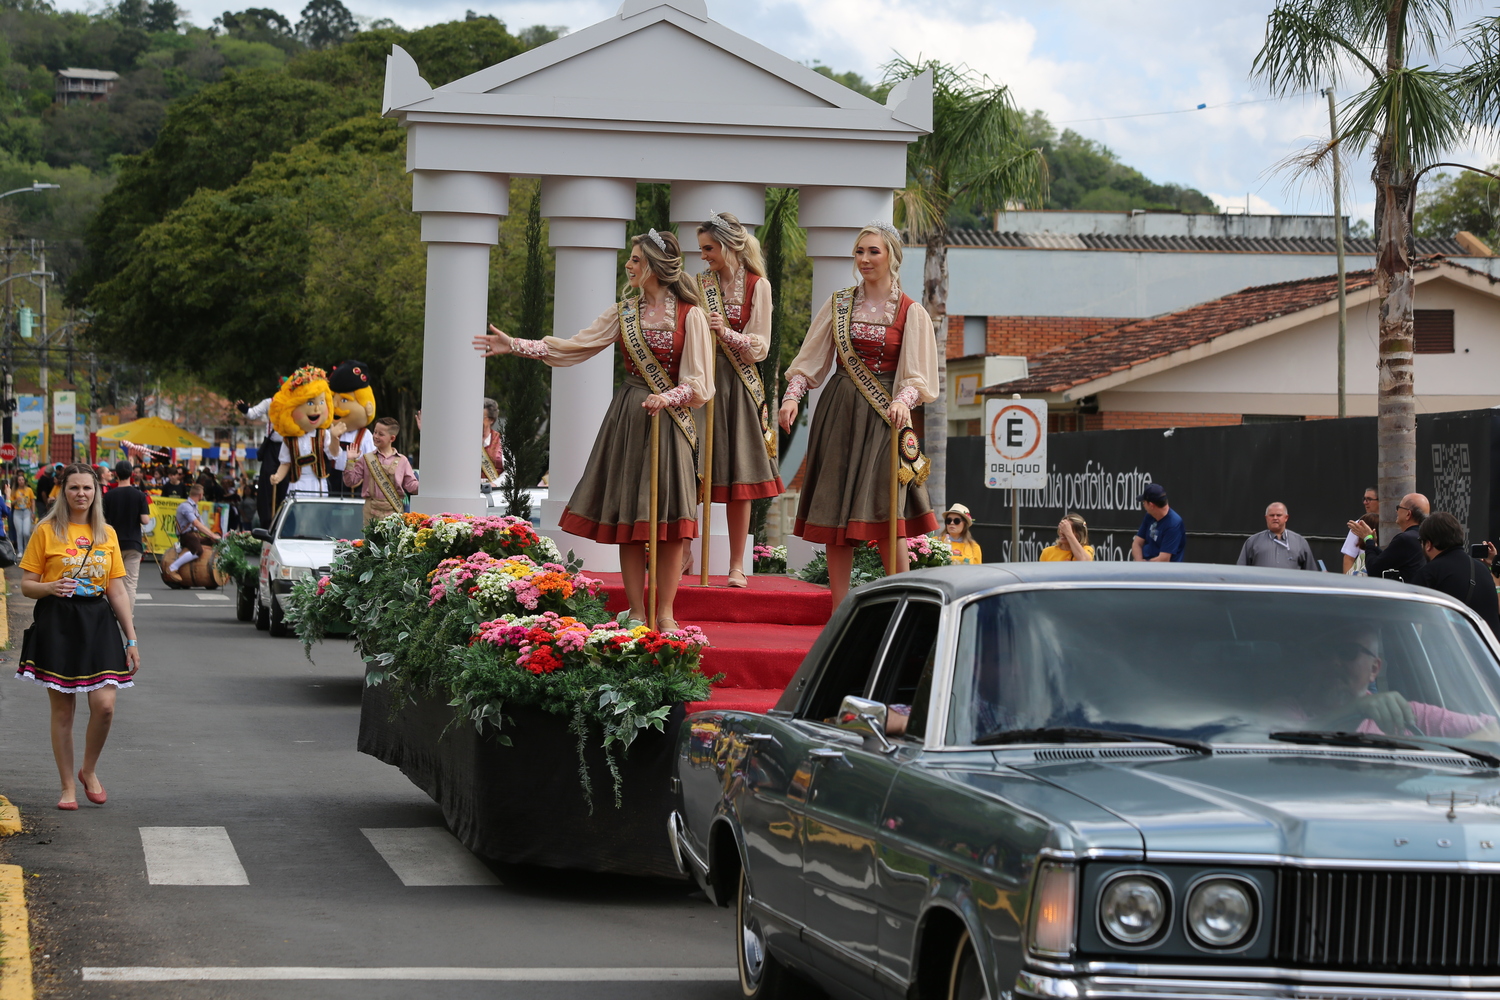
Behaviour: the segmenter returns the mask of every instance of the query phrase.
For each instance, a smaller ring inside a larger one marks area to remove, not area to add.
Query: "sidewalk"
[[[18,865],[0,864],[0,1000],[31,1000],[33,993],[33,971],[30,950],[29,922],[23,886],[22,869]],[[19,591],[20,570],[13,567],[3,572],[6,587],[0,589],[0,647],[6,650],[0,654],[0,674],[10,673],[19,650],[9,649],[12,631],[9,620],[12,602],[8,601],[6,592],[13,588]],[[0,793],[0,838],[20,833],[22,826],[19,809]],[[25,601],[24,613],[29,616],[31,601]]]

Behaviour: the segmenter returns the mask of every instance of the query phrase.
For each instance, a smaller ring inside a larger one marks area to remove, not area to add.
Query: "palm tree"
[[[1356,75],[1364,87],[1341,105],[1336,131],[1323,151],[1339,143],[1371,151],[1376,192],[1377,286],[1381,296],[1378,375],[1378,467],[1382,541],[1388,541],[1395,528],[1395,508],[1402,496],[1415,490],[1416,446],[1413,349],[1414,288],[1412,219],[1418,183],[1425,172],[1437,166],[1448,148],[1480,127],[1496,124],[1500,103],[1500,19],[1490,18],[1460,30],[1454,16],[1454,0],[1279,0],[1268,19],[1264,44],[1254,61],[1252,75],[1264,80],[1274,95],[1287,95]],[[1417,62],[1426,55],[1435,62],[1451,49],[1466,51],[1470,63],[1452,69]],[[1323,150],[1317,150],[1306,162],[1316,164]]]
[[[946,448],[947,442],[946,381],[949,212],[954,208],[988,214],[1016,202],[1040,206],[1045,198],[1048,175],[1042,151],[1025,146],[1022,116],[1007,89],[968,69],[934,60],[909,60],[899,56],[884,67],[886,86],[930,72],[933,78],[933,129],[908,147],[908,184],[896,194],[896,222],[907,230],[912,241],[926,244],[921,302],[933,321],[938,342],[938,398],[925,406],[925,449],[933,465],[926,486],[935,510],[946,509]]]

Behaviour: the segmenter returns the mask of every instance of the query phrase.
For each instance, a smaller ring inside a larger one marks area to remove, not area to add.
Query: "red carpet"
[[[696,587],[697,577],[685,578],[674,603],[678,622],[700,626],[708,636],[711,645],[704,651],[702,669],[707,675],[724,674],[707,702],[688,704],[688,712],[720,708],[762,712],[773,707],[831,614],[831,596],[826,588],[783,576],[752,576],[746,589],[727,588],[724,577],[712,577],[710,588]],[[620,574],[587,574],[605,580],[608,610],[614,614],[627,608]]]

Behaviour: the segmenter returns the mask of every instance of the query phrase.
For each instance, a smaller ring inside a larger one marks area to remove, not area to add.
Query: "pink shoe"
[[[103,805],[107,800],[107,793],[104,789],[101,782],[101,788],[100,792],[96,794],[89,790],[80,770],[78,777],[79,784],[83,789],[86,796],[91,803]],[[77,807],[75,801],[74,808]]]
[[[57,809],[65,811],[76,811],[79,807],[77,801],[66,801],[60,800],[57,804]]]

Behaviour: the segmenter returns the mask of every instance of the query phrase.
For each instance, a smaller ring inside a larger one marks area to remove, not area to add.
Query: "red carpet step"
[[[707,588],[696,586],[698,577],[683,579],[675,603],[676,618],[683,624],[703,625],[708,622],[764,623],[821,626],[827,622],[832,612],[831,596],[827,588],[782,576],[750,576],[747,589],[727,588],[727,577],[710,577],[711,586]],[[627,609],[621,576],[617,573],[591,573],[585,570],[584,575],[604,580],[608,597],[608,610],[613,614]]]
[[[699,623],[709,638],[710,646],[703,651],[701,671],[711,676],[722,673],[727,676],[716,685],[722,688],[782,690],[790,680],[821,631],[821,627],[713,622]]]

